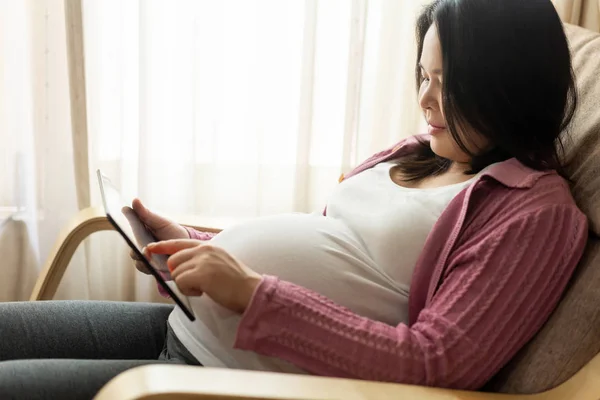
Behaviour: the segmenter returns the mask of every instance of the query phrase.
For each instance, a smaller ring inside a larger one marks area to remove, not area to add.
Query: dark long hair
[[[522,163],[536,170],[552,169],[562,172],[563,145],[560,134],[568,127],[576,109],[577,95],[569,48],[561,21],[550,0],[437,0],[425,7],[417,21],[416,30],[418,47],[416,73],[417,88],[421,85],[423,78],[418,63],[422,54],[424,37],[432,24],[436,25],[441,47],[443,62],[443,107],[448,130],[461,149],[472,157],[470,174],[478,172],[490,164],[514,157]],[[418,180],[444,172],[450,167],[451,161],[435,155],[427,142],[423,141],[415,152],[399,160],[400,169],[407,180]],[[470,140],[459,133],[474,131],[487,138],[492,145],[490,150],[482,154],[472,154],[464,143]]]

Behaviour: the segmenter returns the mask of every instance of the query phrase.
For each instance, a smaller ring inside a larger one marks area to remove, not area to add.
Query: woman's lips
[[[447,128],[439,126],[438,126],[431,124],[429,124],[428,127],[428,133],[431,135],[437,134],[442,132]]]

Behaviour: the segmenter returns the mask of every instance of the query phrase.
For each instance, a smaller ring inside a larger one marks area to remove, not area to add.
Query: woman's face
[[[437,155],[459,163],[469,163],[472,157],[463,151],[447,129],[446,121],[442,104],[443,65],[441,47],[435,23],[429,29],[424,39],[422,54],[420,60],[421,73],[423,78],[419,91],[419,102],[428,124],[428,130],[431,137],[431,148]],[[482,148],[481,138],[477,139],[471,135],[463,142],[472,153],[476,153],[478,148]],[[460,132],[461,137],[465,137],[465,132]]]

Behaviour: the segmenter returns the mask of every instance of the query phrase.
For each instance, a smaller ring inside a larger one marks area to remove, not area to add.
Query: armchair
[[[109,382],[96,396],[97,400],[223,399],[238,400],[265,399],[296,399],[300,400],[333,399],[388,399],[471,400],[570,400],[597,400],[600,396],[600,354],[597,354],[591,361],[567,381],[553,389],[535,395],[511,395],[491,393],[459,391],[388,383],[371,382],[356,380],[297,375],[170,365],[154,365],[139,367],[126,371]],[[52,298],[77,246],[92,233],[113,229],[101,210],[94,208],[88,208],[81,211],[68,225],[61,234],[36,284],[30,299],[31,301],[48,300]],[[216,232],[220,229],[198,226],[193,226],[199,230]]]

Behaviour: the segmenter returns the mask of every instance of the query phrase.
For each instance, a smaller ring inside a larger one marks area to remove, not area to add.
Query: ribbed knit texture
[[[216,234],[217,233],[210,232],[206,232],[198,231],[194,229],[187,227],[185,227],[191,239],[199,240],[203,241],[207,241],[213,238]]]
[[[414,272],[409,301],[411,325],[392,326],[360,316],[307,289],[271,276],[264,277],[243,317],[239,327],[235,347],[287,360],[314,374],[462,389],[478,389],[488,380],[539,330],[557,304],[565,287],[583,252],[587,238],[587,220],[574,203],[564,180],[552,172],[539,172],[528,169],[515,160],[508,160],[493,167],[470,187],[455,198],[444,212],[429,236]],[[378,154],[354,171],[349,177],[375,164],[399,156],[410,140]]]

